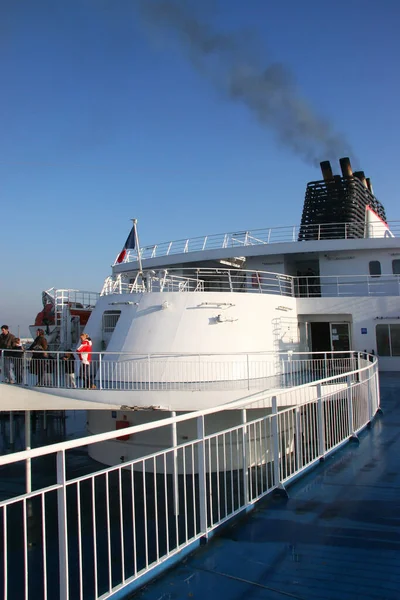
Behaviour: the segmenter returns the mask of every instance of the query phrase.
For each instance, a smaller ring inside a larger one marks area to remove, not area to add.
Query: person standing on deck
[[[15,342],[13,347],[11,351],[10,350],[10,355],[13,359],[16,378],[16,382],[19,384],[23,383],[23,357],[24,349],[21,342],[21,338],[15,338]]]
[[[65,373],[65,378],[66,384],[68,388],[76,388],[75,377],[75,358],[72,350],[68,349],[67,353],[63,357]]]
[[[15,384],[14,364],[10,355],[7,351],[12,349],[14,347],[16,339],[14,335],[10,333],[8,325],[1,325],[0,344],[0,349],[5,351],[4,354],[4,368],[5,372],[4,374],[10,384]]]
[[[97,387],[91,383],[91,371],[92,349],[92,343],[87,333],[82,333],[80,336],[81,343],[76,350],[79,356],[81,362],[81,366],[80,377],[82,381],[85,388],[95,389]]]
[[[31,363],[31,373],[37,375],[37,381],[36,385],[40,386],[44,384],[45,378],[47,371],[47,364],[48,352],[47,354],[48,347],[48,343],[45,337],[43,329],[37,329],[37,335],[35,339],[28,349],[29,351],[33,351],[33,355]]]

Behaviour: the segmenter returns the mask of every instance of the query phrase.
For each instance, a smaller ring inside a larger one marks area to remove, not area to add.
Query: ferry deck
[[[360,435],[359,442],[346,445],[288,488],[288,500],[277,494],[260,502],[251,514],[222,530],[217,537],[165,575],[132,597],[142,600],[197,598],[224,598],[228,600],[243,598],[281,600],[288,598],[299,600],[337,600],[361,598],[365,600],[398,600],[400,587],[400,477],[399,466],[400,444],[400,407],[399,403],[400,375],[394,372],[381,374],[380,384],[383,415],[378,416],[371,427]]]

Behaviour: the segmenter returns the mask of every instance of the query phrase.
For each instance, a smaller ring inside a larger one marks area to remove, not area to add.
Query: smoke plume
[[[190,7],[190,0],[143,0],[141,7],[142,15],[149,24],[156,26],[167,32],[174,32],[194,66],[206,77],[228,98],[246,107],[260,123],[274,132],[278,140],[306,161],[316,165],[322,158],[336,158],[341,155],[350,153],[349,145],[343,137],[335,132],[329,121],[320,117],[306,101],[300,97],[290,72],[283,64],[272,62],[263,66],[260,58],[261,52],[255,53],[244,32],[222,32],[211,24],[210,16],[205,20],[198,17],[196,11]]]

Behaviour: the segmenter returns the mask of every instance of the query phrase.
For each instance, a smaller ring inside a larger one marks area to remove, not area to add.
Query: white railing
[[[140,585],[144,576],[185,550],[192,550],[201,538],[207,538],[213,530],[276,489],[280,488],[355,435],[371,421],[379,407],[378,371],[376,357],[360,357],[358,370],[279,392],[262,392],[227,405],[124,429],[124,436],[151,435],[153,439],[162,428],[168,429],[172,443],[161,451],[110,467],[94,471],[72,479],[68,477],[69,457],[84,447],[100,443],[119,444],[124,453],[120,430],[100,434],[0,457],[0,468],[16,470],[19,462],[25,465],[27,491],[13,487],[14,496],[4,498],[0,503],[0,526],[2,537],[2,559],[0,565],[0,581],[4,600],[77,599],[107,599],[118,591]],[[228,428],[215,430],[213,415],[228,414],[237,422]],[[192,433],[182,444],[177,444],[177,429],[192,424]],[[46,468],[46,486],[35,488],[36,472]],[[289,408],[278,411],[277,405],[285,404],[280,395],[292,398]]]
[[[93,308],[98,300],[100,294],[96,292],[72,289],[61,289],[51,288],[43,293],[48,296],[49,301],[54,301],[55,305],[59,307],[65,304],[68,304],[74,308]]]
[[[115,277],[107,277],[104,283],[101,295],[108,295],[118,293],[156,292],[187,292],[210,291],[249,292],[275,294],[287,296],[294,296],[293,286],[294,278],[283,274],[259,271],[249,271],[233,269],[197,269],[176,269],[162,270],[157,273],[152,270],[137,274],[133,283],[129,283],[122,274]]]
[[[294,276],[278,273],[237,269],[208,269],[193,268],[189,269],[170,269],[157,272],[152,270],[137,274],[133,283],[129,283],[123,274],[107,278],[104,283],[101,295],[155,292],[195,292],[200,291],[256,293],[274,294],[283,296],[302,297],[378,296],[400,295],[400,275],[390,274],[385,274],[378,276],[367,275],[307,276]]]
[[[74,361],[67,360],[64,352],[53,352],[44,359],[41,352],[27,352],[16,358],[15,352],[4,351],[0,360],[1,373],[0,382],[10,382],[29,387],[37,386],[55,388],[72,388],[129,391],[177,391],[254,390],[290,387],[355,369],[364,354],[357,352],[325,352],[310,354],[306,352],[287,352],[278,354],[273,352],[218,354],[135,354],[124,352],[93,352],[90,367],[83,366],[76,355]]]
[[[366,237],[383,237],[387,227],[380,223],[370,223],[367,230],[364,221],[359,223],[337,223],[279,227],[221,234],[216,234],[178,240],[147,246],[140,248],[141,260],[177,254],[227,248],[239,248],[244,246],[298,241],[303,235],[308,239],[316,240],[327,239],[353,239],[355,230],[367,233]],[[387,225],[394,237],[398,237],[400,233],[400,221],[390,221]],[[124,262],[133,262],[138,260],[137,251],[129,250]]]

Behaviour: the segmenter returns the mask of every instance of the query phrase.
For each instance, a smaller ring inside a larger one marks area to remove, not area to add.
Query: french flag
[[[135,249],[135,226],[133,226],[130,232],[122,250],[118,256],[116,262],[119,264],[123,262],[128,252],[126,251]]]

